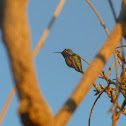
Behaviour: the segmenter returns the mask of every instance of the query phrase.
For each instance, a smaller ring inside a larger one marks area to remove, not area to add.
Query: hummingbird
[[[65,49],[61,52],[53,52],[56,53],[61,53],[65,59],[66,64],[70,67],[75,69],[77,71],[83,74],[84,74],[83,70],[82,69],[82,65],[80,56],[74,53],[74,51],[73,53],[71,49]]]

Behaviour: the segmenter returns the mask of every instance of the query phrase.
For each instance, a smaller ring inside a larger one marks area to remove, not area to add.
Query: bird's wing
[[[81,72],[82,72],[82,67],[81,60],[78,56],[74,55],[70,57],[70,59],[72,63],[73,69],[74,67],[76,71]]]
[[[80,71],[84,71],[82,69],[82,65],[81,60],[79,56],[75,57],[77,58],[77,63]]]
[[[71,67],[72,67],[72,61],[70,57],[68,55],[66,58],[65,56],[65,61],[68,66]]]

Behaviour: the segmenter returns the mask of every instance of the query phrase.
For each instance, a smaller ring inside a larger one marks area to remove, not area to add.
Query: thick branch
[[[55,120],[56,118],[57,125],[55,126],[62,126],[66,124],[66,123],[69,119],[76,108],[81,102],[85,97],[90,89],[92,85],[97,78],[99,74],[103,68],[106,63],[107,62],[114,51],[116,47],[120,41],[122,36],[122,28],[121,24],[117,23],[112,32],[107,40],[96,56],[95,58],[89,66],[86,71],[83,78],[81,80],[77,87],[65,104],[61,109],[56,115]],[[72,105],[72,109],[70,109],[71,107]]]
[[[31,53],[30,34],[28,25],[26,12],[27,6],[27,0],[2,0],[5,1],[3,18],[2,27],[3,37],[5,45],[6,45],[10,60],[13,74],[16,85],[19,95],[20,100],[19,111],[22,120],[25,126],[52,126],[53,124],[53,118],[50,110],[47,104],[41,94],[38,85],[34,68],[34,66]]]
[[[87,69],[83,77],[75,90],[65,104],[57,114],[56,113],[55,119],[57,124],[55,125],[57,126],[61,126],[65,125],[67,121],[68,121],[72,114],[75,110],[77,107],[85,97],[90,89],[92,85],[97,78],[100,72],[103,68],[106,63],[107,62],[114,51],[116,47],[120,41],[123,35],[126,39],[126,0],[123,0],[122,2],[122,6],[119,18],[118,17],[118,22],[114,28],[112,32],[107,40],[94,59]]]

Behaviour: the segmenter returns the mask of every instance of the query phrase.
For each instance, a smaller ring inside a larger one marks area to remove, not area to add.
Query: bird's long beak
[[[56,53],[63,53],[61,52],[53,52]]]

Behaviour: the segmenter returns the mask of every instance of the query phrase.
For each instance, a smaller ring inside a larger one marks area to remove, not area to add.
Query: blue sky
[[[65,3],[62,11],[59,16],[52,28],[48,37],[43,47],[35,58],[34,60],[36,69],[36,73],[40,88],[44,96],[51,108],[53,113],[56,114],[61,107],[77,85],[82,76],[82,75],[66,65],[65,61],[61,54],[56,54],[52,52],[58,51],[62,51],[66,48],[71,49],[89,62],[91,62],[94,57],[107,38],[107,36],[98,19],[88,4],[83,0],[70,0]],[[60,0],[30,0],[28,7],[28,18],[31,31],[32,45],[32,49],[34,50],[41,36],[48,24]],[[1,111],[10,92],[14,85],[13,79],[7,54],[6,49],[1,38],[0,47],[0,60],[1,58],[0,67],[0,78],[1,82],[0,97],[0,111]],[[95,107],[92,115],[91,126],[106,126],[111,125],[111,114],[106,114],[111,106],[110,99],[104,93],[100,99],[97,103]],[[88,123],[88,119],[91,107],[95,99],[93,87],[79,107],[75,112],[67,125],[68,126],[86,126]],[[106,26],[110,32],[113,28],[115,24],[113,16],[107,0],[96,0],[98,1],[94,0],[90,1],[95,7],[101,16]],[[17,94],[15,94],[8,111],[2,123],[2,126],[8,126],[12,125],[17,126],[22,126],[22,125],[18,116],[18,99]],[[113,1],[117,16],[118,15],[121,7],[121,0],[116,0],[116,2],[113,0]],[[118,126],[123,126],[125,122],[125,115],[122,115],[117,125]],[[108,68],[113,62],[113,57],[106,65],[105,70],[108,70]],[[83,70],[85,70],[88,65],[83,61]],[[98,80],[97,85],[100,81],[105,87],[106,83],[102,80]],[[111,78],[115,78],[115,69],[113,71]]]

